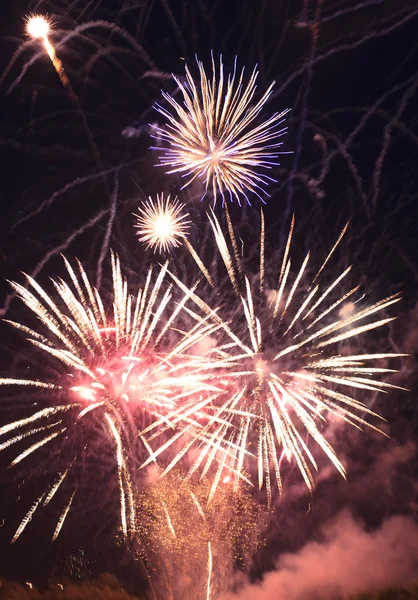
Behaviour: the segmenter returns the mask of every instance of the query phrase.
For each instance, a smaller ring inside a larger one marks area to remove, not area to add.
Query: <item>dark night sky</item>
[[[20,280],[20,271],[35,273],[40,284],[64,273],[59,253],[79,257],[94,280],[109,221],[112,190],[118,182],[117,212],[111,228],[109,246],[118,251],[127,270],[134,276],[151,255],[137,244],[131,216],[141,200],[162,190],[177,194],[180,179],[164,174],[151,150],[148,124],[162,119],[151,107],[161,98],[160,90],[175,92],[170,72],[182,76],[186,61],[196,73],[195,53],[209,66],[211,50],[231,66],[236,55],[249,72],[258,62],[260,91],[276,80],[275,91],[265,110],[277,111],[291,107],[283,150],[295,152],[282,157],[265,211],[269,244],[280,245],[292,211],[296,213],[298,247],[322,250],[330,246],[347,220],[351,222],[344,252],[374,299],[403,289],[401,317],[391,332],[391,345],[413,355],[402,367],[401,384],[413,391],[410,395],[395,393],[378,408],[391,423],[391,441],[372,434],[350,435],[344,444],[336,442],[353,472],[348,484],[331,475],[320,483],[313,499],[293,491],[277,507],[277,524],[282,536],[271,539],[255,571],[273,567],[279,551],[296,551],[316,534],[318,527],[346,506],[373,528],[395,513],[416,517],[417,491],[410,482],[416,463],[414,453],[397,467],[372,479],[369,489],[360,495],[355,482],[376,472],[380,454],[416,438],[417,428],[415,359],[417,350],[418,317],[415,310],[418,278],[417,206],[418,10],[417,0],[304,0],[170,0],[16,1],[1,6],[0,100],[1,204],[0,239],[1,311],[9,319],[25,319],[25,311],[10,295],[5,279]],[[16,545],[7,545],[18,521],[41,484],[45,471],[36,463],[20,503],[16,501],[20,472],[13,478],[0,454],[0,487],[0,573],[14,579],[46,581],[54,567],[60,569],[68,556],[96,558],[92,570],[112,567],[125,577],[131,560],[112,544],[114,502],[102,500],[100,466],[107,454],[97,457],[97,479],[85,488],[86,504],[79,505],[69,526],[53,549],[48,542],[55,512],[36,517]],[[29,11],[50,15],[54,22],[53,41],[78,100],[66,93],[39,43],[26,40],[23,19]],[[1,323],[1,374],[18,373],[33,360],[22,347],[25,342]],[[260,204],[255,200],[252,207],[232,208],[232,216],[251,232]],[[200,223],[205,215],[198,188],[192,188],[185,197],[194,220]],[[0,425],[20,411],[6,394],[0,414]],[[90,23],[60,46],[60,39]],[[306,515],[307,502],[312,502],[311,516]]]

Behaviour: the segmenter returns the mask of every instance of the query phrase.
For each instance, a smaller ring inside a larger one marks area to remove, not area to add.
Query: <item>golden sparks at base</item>
[[[208,502],[213,476],[188,478],[181,469],[176,468],[162,478],[146,482],[136,495],[138,522],[137,532],[138,550],[147,567],[157,598],[192,598],[196,600],[214,599],[227,590],[232,578],[234,567],[247,568],[251,562],[252,556],[261,543],[261,534],[267,513],[253,497],[249,486],[241,486],[237,492],[230,483],[222,483],[214,500]]]

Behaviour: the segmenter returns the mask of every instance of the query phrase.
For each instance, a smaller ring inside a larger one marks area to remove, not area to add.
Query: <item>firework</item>
[[[171,248],[179,246],[187,234],[190,222],[189,215],[184,212],[184,204],[180,203],[177,198],[171,200],[169,194],[165,199],[163,194],[157,196],[156,202],[149,198],[138,211],[136,226],[138,230],[137,234],[140,242],[144,242],[149,247],[160,252],[164,251],[167,252]]]
[[[137,234],[140,242],[146,243],[147,247],[160,252],[164,251],[167,252],[172,248],[177,247],[183,244],[187,249],[210,285],[214,288],[214,283],[208,271],[205,267],[198,253],[189,241],[187,237],[190,222],[188,213],[183,212],[185,205],[179,202],[177,196],[172,202],[170,195],[166,198],[162,195],[157,197],[157,202],[154,202],[151,198],[145,203],[143,208],[138,209],[140,215],[133,215],[137,217],[135,226],[138,230]]]
[[[202,63],[198,61],[200,81],[197,85],[186,65],[186,84],[173,76],[183,96],[184,106],[180,104],[170,95],[162,93],[174,112],[157,105],[156,109],[169,121],[165,127],[154,127],[155,136],[167,144],[161,155],[159,165],[169,168],[168,173],[179,173],[188,180],[183,187],[189,186],[197,177],[202,180],[205,189],[204,196],[210,190],[214,203],[219,195],[224,202],[226,196],[239,202],[242,196],[250,203],[248,194],[255,194],[262,202],[268,184],[275,180],[259,170],[269,170],[276,165],[281,144],[278,140],[287,130],[282,126],[287,110],[274,115],[257,125],[258,116],[272,93],[274,82],[270,85],[259,101],[253,103],[258,73],[254,68],[247,84],[244,83],[244,68],[238,76],[236,60],[233,73],[225,78],[222,57],[218,69],[212,59],[212,80],[208,78]]]
[[[83,267],[78,263],[78,274],[64,258],[72,288],[62,280],[53,281],[57,297],[57,302],[33,279],[27,275],[28,288],[12,282],[13,289],[42,324],[39,332],[18,323],[11,323],[24,333],[35,348],[39,349],[53,366],[54,380],[0,378],[0,385],[19,386],[31,392],[31,402],[35,408],[30,415],[0,427],[0,437],[8,436],[0,446],[0,451],[13,446],[26,447],[13,459],[11,467],[42,448],[62,443],[67,439],[80,440],[83,450],[66,457],[67,463],[54,480],[32,507],[17,530],[13,542],[22,533],[38,506],[48,504],[65,481],[69,479],[78,461],[86,459],[93,440],[86,436],[87,424],[94,424],[93,430],[100,430],[114,454],[117,467],[122,529],[124,536],[135,531],[135,520],[132,477],[129,462],[137,444],[139,430],[154,419],[162,420],[165,431],[171,427],[170,414],[177,415],[177,403],[187,400],[192,395],[198,398],[217,391],[206,372],[205,361],[186,353],[200,338],[213,330],[213,325],[202,324],[183,333],[172,330],[188,298],[187,294],[171,307],[171,287],[162,288],[167,266],[162,267],[154,281],[153,268],[149,269],[144,286],[133,297],[128,291],[127,281],[123,278],[118,257],[112,255],[113,290],[111,298],[113,309],[109,316],[105,309],[105,302],[89,281]],[[58,536],[75,496],[77,484],[74,484],[60,517],[53,538]],[[41,407],[46,398],[49,405]]]
[[[196,432],[200,448],[190,473],[205,465],[202,473],[207,473],[211,466],[217,464],[217,473],[212,486],[212,496],[225,474],[235,474],[235,485],[247,477],[251,461],[257,465],[259,489],[266,485],[269,503],[271,499],[274,477],[278,488],[282,487],[281,472],[284,459],[295,461],[309,489],[313,487],[314,481],[311,469],[318,466],[306,440],[306,434],[316,442],[344,477],[346,470],[326,438],[325,426],[328,420],[343,421],[361,429],[363,425],[379,430],[359,416],[358,412],[377,417],[356,395],[356,391],[383,392],[398,387],[377,379],[379,375],[392,372],[386,362],[403,355],[390,353],[353,353],[348,341],[390,323],[394,318],[375,316],[400,300],[397,294],[358,309],[354,302],[360,286],[340,292],[351,266],[329,280],[326,267],[345,233],[346,227],[312,279],[308,274],[309,252],[296,272],[291,267],[291,243],[294,224],[293,219],[275,286],[270,289],[266,286],[266,274],[263,217],[261,227],[258,277],[250,278],[239,255],[236,237],[227,213],[228,237],[224,235],[220,223],[212,212],[209,218],[219,252],[225,265],[235,302],[230,298],[221,306],[212,307],[196,292],[192,298],[203,314],[219,325],[215,347],[208,352],[222,361],[226,369],[218,374],[223,391],[212,405],[205,407],[207,419]],[[351,311],[342,310],[351,301]],[[183,290],[185,285],[173,276]]]
[[[38,15],[33,15],[28,18],[26,24],[26,30],[29,36],[33,38],[42,40],[45,49],[64,87],[66,87],[69,92],[73,93],[70,83],[64,71],[62,63],[57,56],[54,48],[50,41],[48,36],[51,26],[51,22],[45,17]]]
[[[50,22],[45,18],[41,16],[31,16],[27,21],[26,30],[28,34],[35,39],[46,39],[50,30]]]
[[[234,566],[244,569],[248,567],[252,556],[260,542],[260,532],[263,528],[265,513],[262,507],[253,499],[249,488],[243,486],[236,492],[231,484],[226,483],[219,487],[219,492],[213,500],[208,502],[212,483],[210,477],[189,479],[180,469],[175,469],[166,476],[143,488],[137,495],[137,514],[142,516],[138,525],[138,547],[140,555],[147,566],[151,581],[156,583],[154,591],[158,597],[197,600],[209,600],[217,597],[228,589]]]

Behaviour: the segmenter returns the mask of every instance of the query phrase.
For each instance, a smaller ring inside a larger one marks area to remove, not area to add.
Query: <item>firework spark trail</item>
[[[367,195],[364,190],[363,181],[361,176],[354,162],[353,156],[348,151],[345,144],[341,142],[337,135],[327,131],[323,130],[316,125],[315,128],[317,132],[315,135],[314,140],[318,136],[324,136],[333,141],[342,157],[346,162],[349,171],[355,184],[358,197],[361,198],[364,207],[366,208],[368,204],[367,199]],[[330,155],[335,156],[338,152],[331,151],[327,153],[323,150],[323,164],[320,172],[315,181],[316,188],[319,189],[324,180],[328,174],[330,169]],[[309,186],[309,181],[313,181],[307,176],[307,186]]]
[[[175,34],[177,38],[179,44],[181,48],[182,55],[185,56],[187,55],[187,44],[182,34],[179,26],[167,0],[162,0],[161,3]]]
[[[28,19],[26,28],[28,34],[35,39],[41,39],[45,49],[58,75],[63,86],[65,87],[72,97],[75,97],[70,83],[64,71],[61,60],[57,56],[55,49],[51,43],[48,36],[50,29],[50,22],[42,16],[32,16]]]
[[[24,518],[16,531],[14,536],[11,541],[11,543],[17,542],[17,540],[23,532],[26,527],[32,519],[34,513],[39,505],[43,499],[45,494],[42,494],[34,503]]]
[[[317,183],[321,184],[325,176],[329,170],[329,166],[332,160],[340,154],[345,160],[356,184],[359,195],[362,199],[364,205],[369,211],[370,207],[368,202],[368,198],[363,188],[363,182],[354,163],[354,160],[348,149],[369,120],[373,117],[381,105],[390,97],[407,86],[406,98],[410,98],[408,92],[416,83],[416,73],[408,79],[394,86],[377,99],[375,103],[363,114],[356,127],[355,126],[345,140],[341,141],[338,137],[327,132],[327,136],[331,137],[336,144],[336,148],[328,152],[323,170],[323,175],[318,176]]]
[[[383,164],[386,155],[391,141],[391,132],[395,124],[400,121],[403,113],[406,109],[409,102],[416,91],[418,86],[418,77],[407,89],[402,98],[397,111],[386,125],[384,130],[383,143],[381,150],[375,164],[375,167],[372,179],[371,202],[373,212],[376,210],[377,199],[379,196],[380,190],[380,186],[379,184],[381,176]]]
[[[114,178],[114,182],[109,210],[109,217],[97,264],[96,288],[100,290],[102,279],[102,266],[105,258],[109,251],[109,246],[113,223],[116,215],[116,209],[118,200],[119,188],[119,171],[116,171]],[[105,178],[102,179],[106,182]]]
[[[284,223],[288,221],[294,191],[293,184],[293,178],[298,169],[300,156],[302,151],[302,139],[306,124],[308,109],[308,100],[311,88],[311,84],[313,75],[313,66],[316,56],[319,32],[321,12],[323,0],[317,0],[317,5],[314,19],[314,23],[311,28],[312,34],[312,44],[306,71],[306,78],[305,91],[302,100],[302,107],[300,119],[300,123],[297,135],[296,144],[296,149],[291,170],[288,181],[288,190],[287,209],[285,212],[283,220]]]
[[[101,28],[120,35],[138,54],[146,65],[152,70],[156,70],[155,65],[139,43],[123,29],[114,24],[104,20],[98,20],[80,24],[64,36],[56,45],[58,51],[74,38],[91,29]],[[43,52],[33,57],[24,64],[19,74],[9,87],[7,93],[10,94],[21,82],[29,67],[42,57]],[[20,47],[13,56],[7,68],[0,79],[0,85],[21,53]],[[92,42],[91,37],[88,41]]]
[[[187,238],[183,238],[183,242],[195,262],[203,274],[205,278],[213,289],[215,286],[213,280],[208,270],[207,270],[198,254]]]
[[[333,55],[355,49],[364,44],[369,42],[373,39],[381,37],[391,33],[395,30],[416,17],[418,14],[418,9],[415,9],[410,12],[406,12],[405,16],[401,16],[398,21],[388,26],[368,33],[358,40],[347,43],[343,43],[317,55],[313,62],[314,66]],[[305,65],[297,69],[295,69],[287,79],[283,81],[279,88],[274,91],[272,95],[272,99],[280,97],[293,81],[302,74],[303,74],[306,68]]]
[[[209,540],[208,545],[208,572],[207,587],[207,591],[206,600],[210,600],[211,598],[211,580],[213,564],[212,553],[211,543]]]
[[[322,132],[335,142],[336,148],[330,150],[324,160],[322,171],[318,177],[314,175],[316,187],[320,185],[329,169],[330,162],[340,154],[346,162],[348,168],[352,175],[360,197],[370,216],[370,204],[369,199],[363,188],[363,184],[352,155],[347,151],[352,140],[362,129],[371,116],[376,114],[377,109],[387,98],[406,86],[413,85],[416,81],[416,73],[407,80],[395,85],[378,99],[364,114],[346,140],[341,140],[330,131]],[[338,53],[353,50],[373,39],[388,35],[405,24],[417,17],[418,13],[416,9],[412,10],[407,7],[404,12],[394,13],[395,17],[388,27],[384,20],[377,22],[374,30],[349,43],[340,43],[323,52],[318,52],[313,62],[314,66]],[[273,94],[272,98],[280,97],[293,82],[306,72],[306,64],[302,67],[295,69]],[[312,176],[297,172],[294,177],[302,179],[311,192],[312,190]],[[338,12],[325,18],[321,18],[321,22],[332,19],[338,16]],[[316,124],[313,126],[315,131],[322,131]],[[367,3],[360,5],[366,7]]]
[[[70,470],[74,463],[74,461],[73,460],[69,467],[65,470],[63,474],[59,476],[51,487],[50,491],[47,494],[44,501],[43,506],[47,506],[54,496],[66,478]]]
[[[63,526],[65,520],[71,507],[73,501],[76,493],[76,489],[74,491],[70,497],[58,521],[56,528],[52,537],[52,542],[56,541],[57,538]],[[45,502],[44,505],[45,507]]]
[[[325,15],[321,15],[321,21],[326,22],[351,13],[356,12],[365,8],[372,6],[376,6],[382,4],[385,0],[367,0],[352,6],[348,6],[336,11],[329,16]]]
[[[359,428],[365,426],[381,431],[356,413],[360,411],[374,417],[379,417],[355,396],[356,390],[379,392],[402,388],[376,379],[379,375],[392,373],[394,369],[372,366],[374,361],[394,359],[405,355],[390,353],[346,353],[339,348],[341,343],[388,324],[393,318],[375,318],[376,314],[383,311],[400,300],[398,293],[360,309],[345,318],[337,313],[343,302],[351,299],[358,289],[358,285],[344,294],[339,291],[351,268],[346,269],[326,282],[328,266],[346,231],[345,227],[313,278],[308,277],[309,252],[298,270],[291,269],[291,244],[294,222],[292,221],[276,287],[269,293],[265,289],[264,259],[260,260],[259,285],[253,288],[243,266],[235,263],[239,258],[228,248],[237,242],[227,239],[213,211],[209,217],[215,240],[224,263],[231,286],[240,301],[230,312],[209,306],[196,291],[190,296],[202,312],[219,326],[217,345],[208,353],[222,359],[225,370],[218,373],[224,392],[204,409],[216,416],[216,420],[207,419],[207,424],[195,429],[200,453],[191,472],[205,463],[203,474],[216,462],[218,471],[214,486],[218,485],[224,467],[230,459],[236,487],[247,469],[249,459],[257,461],[259,488],[266,484],[269,502],[272,496],[271,470],[275,475],[277,486],[281,490],[280,472],[283,456],[295,461],[308,488],[312,489],[314,482],[310,464],[316,470],[316,461],[303,436],[303,430],[316,442],[341,474],[345,477],[345,470],[322,430],[330,417]],[[185,291],[185,285],[172,274],[174,281]],[[229,238],[235,237],[234,230],[228,227]],[[231,307],[231,301],[224,303],[224,307]]]
[[[190,353],[190,349],[219,327],[184,308],[194,290],[188,290],[176,303],[172,302],[172,284],[164,287],[167,265],[163,266],[154,278],[154,267],[150,267],[144,284],[133,297],[128,291],[128,281],[123,277],[118,257],[111,254],[113,311],[108,314],[105,308],[106,304],[96,288],[92,286],[82,266],[78,262],[78,273],[65,258],[65,267],[74,290],[63,280],[53,280],[57,301],[30,276],[26,276],[26,285],[11,283],[15,292],[42,324],[42,333],[20,324],[9,321],[12,325],[25,334],[29,341],[55,363],[56,382],[1,377],[0,385],[27,387],[33,397],[37,389],[49,392],[48,397],[53,404],[58,393],[61,404],[46,407],[0,428],[0,435],[10,436],[0,444],[0,451],[32,437],[35,441],[15,457],[10,466],[14,466],[46,445],[61,443],[67,437],[85,435],[85,428],[81,424],[97,418],[101,419],[106,437],[114,451],[118,475],[122,530],[125,537],[134,533],[135,523],[132,476],[129,464],[129,449],[144,424],[154,421],[161,423],[160,430],[167,434],[174,430],[173,421],[180,428],[182,417],[178,405],[190,404],[192,396],[204,399],[220,391],[214,383],[210,361]],[[73,470],[73,465],[84,456],[74,455],[42,496],[44,507],[48,504]],[[73,502],[74,492],[62,513],[53,537],[57,536]],[[175,325],[184,315],[192,319],[192,327],[183,332]],[[174,435],[166,441],[168,449],[177,440]],[[24,520],[18,530],[19,536],[28,523]],[[30,509],[29,520],[40,501]],[[84,452],[88,452],[89,442],[84,443]],[[162,343],[166,351],[157,351]],[[146,453],[153,451],[145,443]]]
[[[101,178],[107,175],[113,174],[120,171],[122,167],[129,167],[137,164],[142,159],[136,159],[132,161],[125,162],[121,165],[90,174],[84,177],[78,177],[66,184],[61,188],[53,193],[50,197],[43,201],[37,208],[23,216],[13,223],[11,229],[12,231],[21,224],[39,214],[45,209],[52,205],[59,197],[72,189],[85,183],[93,181],[98,178]]]
[[[78,229],[72,231],[68,237],[60,244],[47,252],[40,262],[38,262],[35,268],[31,273],[31,277],[36,277],[51,258],[56,255],[67,249],[70,244],[78,237],[97,224],[108,213],[108,208],[100,211],[93,217],[89,220],[81,225]],[[4,316],[7,312],[13,299],[15,298],[16,294],[15,292],[7,295],[4,303],[0,311],[0,316]]]
[[[109,414],[105,412],[105,417],[108,422],[111,432],[116,444],[117,452],[118,475],[119,479],[120,498],[121,512],[122,530],[126,538],[128,531],[127,514],[128,512],[130,521],[129,525],[130,531],[134,530],[135,524],[132,489],[129,479],[129,474],[124,455],[125,454],[121,438],[116,426],[113,420]]]
[[[219,195],[224,205],[226,193],[231,201],[237,200],[239,204],[242,195],[250,205],[248,193],[254,194],[263,202],[262,194],[266,194],[266,186],[275,179],[257,170],[269,170],[278,164],[279,148],[282,144],[277,139],[286,133],[286,128],[282,126],[287,110],[274,114],[259,125],[255,124],[259,114],[271,95],[274,84],[271,84],[259,101],[252,105],[258,72],[255,68],[248,83],[244,85],[244,69],[238,77],[236,60],[233,73],[226,78],[221,57],[218,70],[212,56],[212,79],[209,80],[202,63],[198,61],[200,89],[196,84],[186,65],[186,85],[172,75],[183,95],[185,108],[171,96],[163,92],[164,97],[173,109],[173,113],[159,105],[155,108],[169,121],[165,128],[154,127],[157,136],[169,145],[164,149],[154,147],[158,152],[162,150],[159,165],[169,168],[168,173],[179,173],[188,179],[182,188],[189,185],[197,178],[203,179],[205,191],[203,197],[210,191],[215,203]]]

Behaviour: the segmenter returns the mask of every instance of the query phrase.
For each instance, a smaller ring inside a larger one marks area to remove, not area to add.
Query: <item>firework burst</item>
[[[169,194],[165,199],[163,194],[157,196],[155,203],[150,197],[138,210],[137,220],[136,225],[139,241],[144,243],[155,251],[165,252],[174,247],[178,247],[187,235],[190,223],[189,215],[184,210],[184,205],[176,198],[172,201]]]
[[[29,36],[35,39],[44,39],[48,36],[50,29],[50,24],[49,20],[42,16],[36,15],[27,18],[26,30]]]
[[[233,73],[225,77],[221,58],[218,70],[212,58],[212,80],[208,78],[202,63],[198,62],[200,81],[197,85],[186,65],[186,83],[173,76],[183,96],[184,108],[172,96],[162,93],[174,112],[157,105],[157,109],[168,121],[167,126],[154,128],[156,137],[168,144],[161,155],[159,165],[169,168],[168,173],[179,173],[188,180],[183,187],[189,186],[196,178],[202,179],[206,194],[210,190],[214,203],[219,195],[224,203],[226,196],[239,202],[242,196],[250,203],[248,194],[255,194],[262,202],[268,184],[275,180],[261,171],[269,170],[276,165],[281,144],[278,140],[287,130],[282,126],[287,110],[274,114],[268,119],[257,125],[258,116],[271,95],[274,83],[270,85],[259,101],[253,103],[258,73],[254,68],[247,84],[244,84],[244,68],[238,76],[236,62]]]
[[[17,529],[13,542],[21,535],[38,506],[48,504],[61,486],[69,477],[78,461],[87,458],[92,439],[85,439],[86,421],[93,422],[102,433],[113,451],[117,468],[122,530],[125,537],[136,530],[130,457],[138,439],[138,430],[154,419],[162,420],[166,430],[170,428],[170,414],[176,414],[178,402],[193,395],[197,398],[217,390],[205,372],[205,361],[186,353],[202,336],[213,331],[213,324],[196,326],[183,334],[173,327],[188,298],[188,294],[172,305],[171,286],[163,289],[167,266],[162,267],[155,279],[150,266],[144,286],[133,296],[129,294],[127,281],[122,276],[119,259],[112,254],[113,289],[112,294],[113,309],[109,316],[105,309],[105,304],[98,292],[90,283],[82,266],[78,264],[79,273],[64,259],[73,289],[62,280],[53,281],[57,297],[57,302],[28,275],[28,288],[12,282],[14,290],[41,323],[40,332],[18,323],[13,323],[54,367],[55,380],[2,378],[0,385],[19,386],[30,391],[32,404],[36,408],[30,415],[0,427],[0,436],[8,437],[0,445],[0,451],[15,445],[24,450],[18,452],[10,466],[14,466],[41,448],[84,436],[81,452],[66,457],[67,465],[33,505]],[[76,483],[64,507],[53,537],[57,537],[68,513],[76,492]],[[42,408],[39,403],[44,402],[46,391],[48,404]]]
[[[275,286],[270,289],[266,288],[264,233],[264,221],[262,217],[258,277],[250,278],[240,257],[234,231],[227,212],[228,236],[224,235],[220,223],[212,212],[209,218],[219,252],[224,263],[236,302],[229,301],[220,306],[210,306],[200,294],[194,293],[192,298],[204,315],[219,326],[215,346],[209,353],[221,361],[226,369],[218,374],[223,391],[212,404],[205,407],[207,419],[196,432],[199,448],[191,473],[203,466],[203,474],[217,463],[217,473],[212,488],[212,495],[225,474],[235,473],[235,486],[251,472],[251,460],[257,465],[259,489],[265,485],[270,503],[274,478],[278,488],[282,487],[281,473],[283,459],[295,461],[309,489],[314,485],[312,470],[318,467],[306,438],[310,437],[316,442],[344,477],[346,470],[326,438],[326,423],[330,420],[344,421],[360,429],[364,425],[377,429],[357,413],[378,416],[356,397],[356,392],[384,392],[397,387],[377,378],[394,370],[387,368],[387,362],[402,355],[390,353],[353,353],[350,346],[354,339],[393,321],[390,317],[375,317],[400,300],[398,293],[361,309],[340,310],[355,299],[360,286],[341,292],[351,266],[329,280],[326,267],[345,233],[346,227],[312,279],[308,274],[309,252],[297,270],[291,268],[291,243],[294,224],[293,219]],[[179,286],[185,290],[184,284],[175,278]]]

